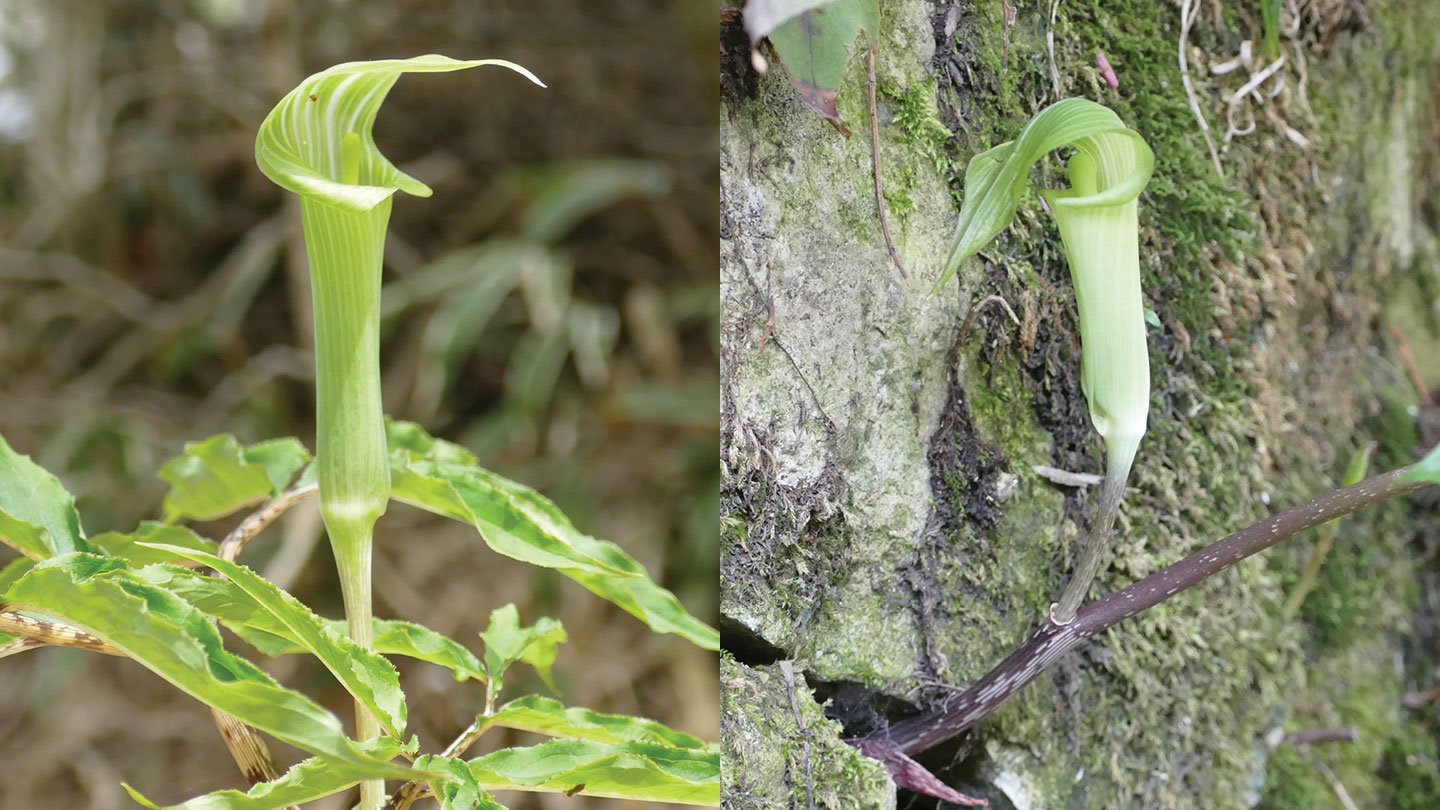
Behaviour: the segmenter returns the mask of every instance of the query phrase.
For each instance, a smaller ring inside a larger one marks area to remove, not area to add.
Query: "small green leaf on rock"
[[[1413,465],[1401,478],[1401,482],[1412,481],[1423,481],[1434,484],[1440,484],[1440,444],[1433,448],[1418,462]]]
[[[836,106],[839,88],[852,53],[852,46],[859,34],[865,33],[865,48],[876,45],[879,29],[879,10],[877,0],[836,0],[821,7],[803,12],[774,29],[769,36],[790,81],[807,104],[845,136],[849,137],[849,131],[840,120]]]

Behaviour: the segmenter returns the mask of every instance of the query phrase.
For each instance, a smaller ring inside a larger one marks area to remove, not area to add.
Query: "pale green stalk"
[[[1075,288],[1081,335],[1081,382],[1094,426],[1106,442],[1106,471],[1098,512],[1074,575],[1051,610],[1050,619],[1059,626],[1071,622],[1100,566],[1133,461],[1146,428],[1149,394],[1149,371],[1138,253],[1138,195],[1150,178],[1154,156],[1143,140],[1106,107],[1081,99],[1065,99],[1036,115],[1017,139],[975,156],[967,167],[965,201],[951,254],[938,286],[1012,221],[1033,164],[1049,150],[1068,145],[1078,150],[1067,163],[1071,189],[1042,192],[1056,220]]]
[[[259,166],[276,183],[301,195],[302,221],[311,273],[315,332],[317,416],[316,462],[321,510],[339,570],[350,636],[359,645],[373,650],[371,567],[373,527],[389,501],[390,487],[380,388],[379,345],[381,272],[385,234],[394,191],[429,197],[430,189],[391,164],[377,149],[370,134],[380,105],[391,86],[405,72],[447,72],[489,63],[510,68],[539,83],[527,70],[501,60],[458,61],[431,54],[413,59],[342,64],[307,78],[272,110],[257,135],[256,153]],[[379,722],[363,705],[356,703],[356,734],[361,740],[379,736]],[[384,799],[384,781],[372,780],[361,783],[361,810],[376,810]]]
[[[1081,334],[1081,383],[1095,428],[1106,442],[1106,473],[1096,517],[1076,568],[1051,614],[1057,625],[1071,622],[1099,569],[1139,444],[1146,430],[1149,399],[1149,371],[1138,253],[1138,202],[1125,186],[1125,180],[1141,173],[1148,175],[1150,155],[1134,149],[1130,137],[1106,132],[1076,143],[1080,150],[1067,162],[1070,190],[1042,192],[1057,223],[1075,289]],[[1105,191],[1117,188],[1123,191],[1106,197]],[[1137,166],[1143,156],[1145,167]]]

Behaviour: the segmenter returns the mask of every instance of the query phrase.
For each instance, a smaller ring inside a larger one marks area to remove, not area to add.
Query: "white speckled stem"
[[[1407,493],[1426,485],[1424,480],[1403,480],[1409,467],[1388,472],[1323,496],[1242,529],[1144,579],[1081,608],[1070,623],[1061,626],[1049,620],[995,668],[953,698],[935,708],[852,742],[872,756],[871,750],[889,748],[910,756],[938,744],[976,725],[1082,641],[1153,606],[1256,553],[1298,533],[1371,504]]]

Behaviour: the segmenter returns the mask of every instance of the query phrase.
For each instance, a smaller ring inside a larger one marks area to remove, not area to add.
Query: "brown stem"
[[[880,159],[876,93],[876,82],[874,61],[877,45],[870,48],[867,53],[868,61],[868,83],[871,133],[872,145],[872,170],[875,194],[884,239],[891,258],[903,278],[908,276],[892,239],[888,223],[887,207],[883,193],[883,182]]]
[[[280,773],[264,740],[256,729],[228,714],[212,707],[211,713],[227,749],[247,780],[252,784],[270,781],[279,777]],[[233,563],[248,543],[295,504],[317,492],[318,487],[313,484],[281,493],[248,516],[227,535],[219,545],[219,556]],[[297,806],[291,805],[284,810],[298,810]]]
[[[48,618],[41,618],[2,609],[6,606],[0,602],[0,632],[18,635],[24,643],[15,645],[14,649],[6,654],[47,645],[76,648],[113,656],[126,657],[126,653],[102,638],[93,634]]]
[[[312,484],[283,492],[249,515],[222,540],[219,547],[219,556],[228,561],[235,561],[244,547],[275,520],[299,502],[318,492],[318,485]]]
[[[1351,726],[1344,727],[1303,729],[1285,734],[1281,741],[1291,745],[1310,744],[1328,742],[1357,742],[1359,738],[1358,728]]]
[[[1236,532],[1138,582],[1083,607],[1069,624],[1061,626],[1047,620],[1033,635],[992,670],[944,704],[851,743],[863,748],[887,747],[908,755],[928,749],[976,725],[1078,644],[1104,630],[1155,605],[1254,554],[1296,534],[1376,502],[1405,494],[1429,483],[1422,480],[1403,480],[1408,467],[1375,476],[1352,486],[1336,490]]]

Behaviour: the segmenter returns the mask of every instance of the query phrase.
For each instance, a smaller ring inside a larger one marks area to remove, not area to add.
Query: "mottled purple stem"
[[[978,724],[1077,645],[1104,630],[1155,605],[1254,554],[1289,537],[1370,504],[1411,492],[1429,483],[1422,480],[1401,480],[1409,470],[1407,466],[1335,491],[1242,529],[1142,580],[1081,608],[1073,621],[1061,627],[1048,620],[1033,635],[991,671],[952,698],[925,712],[851,742],[868,755],[886,762],[885,749],[911,756],[945,741]]]

